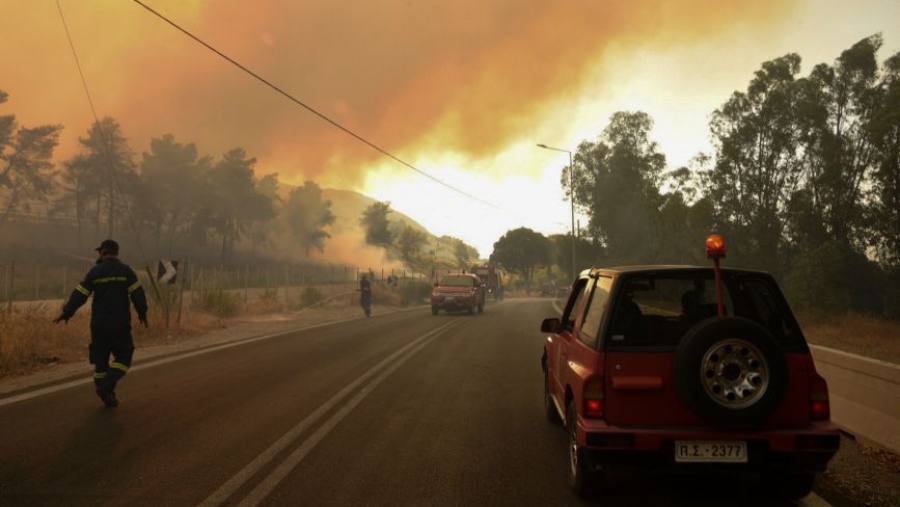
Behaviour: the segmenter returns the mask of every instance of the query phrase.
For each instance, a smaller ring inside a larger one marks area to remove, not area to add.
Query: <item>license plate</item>
[[[747,463],[747,447],[745,441],[675,441],[675,462],[713,462],[736,463]]]

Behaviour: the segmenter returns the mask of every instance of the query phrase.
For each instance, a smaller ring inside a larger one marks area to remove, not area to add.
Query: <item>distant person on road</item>
[[[360,304],[363,309],[366,316],[370,316],[371,312],[371,285],[365,273],[361,277],[359,284],[359,289],[361,293],[360,298]]]
[[[96,250],[99,255],[95,265],[75,288],[61,312],[54,322],[68,321],[85,302],[93,295],[91,310],[89,362],[95,366],[93,378],[96,392],[106,407],[115,407],[119,404],[115,391],[117,383],[127,372],[132,363],[134,347],[131,331],[131,316],[130,303],[134,307],[140,322],[146,327],[148,306],[144,291],[134,271],[118,259],[119,244],[108,238]],[[114,358],[110,364],[110,354]]]

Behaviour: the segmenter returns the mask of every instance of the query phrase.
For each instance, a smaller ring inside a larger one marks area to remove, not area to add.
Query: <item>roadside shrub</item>
[[[399,285],[400,303],[404,307],[412,305],[422,304],[429,299],[433,288],[432,284],[426,281],[413,281]]]
[[[198,308],[206,312],[221,318],[231,317],[237,314],[239,309],[239,298],[236,294],[231,294],[221,289],[212,289],[208,290],[204,290],[199,293],[197,304]]]
[[[309,286],[305,288],[301,294],[301,306],[306,307],[313,306],[323,301],[324,297],[322,293],[315,287]]]
[[[399,306],[401,297],[400,294],[392,290],[379,287],[374,287],[372,295],[372,304],[376,306]]]
[[[784,279],[783,288],[792,306],[795,310],[825,315],[851,312],[883,314],[884,295],[883,274],[876,265],[862,255],[853,251],[846,245],[836,241],[831,241],[805,251],[795,257],[792,268]]]
[[[278,294],[278,289],[272,288],[265,288],[258,296],[259,301],[263,311],[275,311],[281,308],[281,301]]]
[[[147,296],[151,303],[172,308],[173,308],[178,304],[179,290],[178,286],[171,284],[156,284],[154,285],[142,282]]]

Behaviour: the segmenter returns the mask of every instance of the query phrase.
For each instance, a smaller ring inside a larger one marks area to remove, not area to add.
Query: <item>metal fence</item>
[[[393,280],[416,280],[427,279],[426,275],[386,267],[368,268],[322,264],[302,264],[227,266],[216,266],[187,262],[178,263],[176,278],[165,282],[161,282],[158,266],[140,268],[133,266],[147,291],[160,291],[164,285],[173,285],[185,291],[223,290],[230,291],[243,291],[245,301],[252,290],[280,290],[286,299],[294,291],[307,287],[316,287],[326,295],[354,289],[361,275],[365,272],[375,284],[387,285]],[[74,287],[90,269],[90,265],[78,262],[48,265],[42,263],[9,261],[0,270],[0,294],[2,305],[9,312],[16,303],[59,301],[67,299]]]

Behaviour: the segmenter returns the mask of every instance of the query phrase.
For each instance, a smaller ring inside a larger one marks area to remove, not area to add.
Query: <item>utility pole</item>
[[[569,157],[569,164],[568,168],[569,172],[569,187],[571,206],[571,224],[572,246],[572,280],[574,281],[578,274],[576,259],[576,233],[575,224],[574,201],[574,190],[573,171],[574,173],[572,152],[569,150],[551,147],[544,144],[537,144],[538,147],[554,151],[563,152],[567,153]]]

